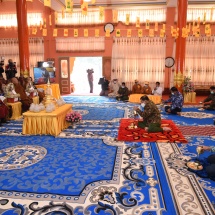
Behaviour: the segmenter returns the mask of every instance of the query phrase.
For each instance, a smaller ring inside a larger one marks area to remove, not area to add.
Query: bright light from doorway
[[[93,93],[90,94],[95,95],[99,95],[99,94],[101,90],[101,85],[98,85],[99,79],[100,78],[102,77],[102,57],[75,57],[74,65],[72,71],[70,78],[71,81],[74,85],[75,90],[74,93],[75,94],[89,95],[90,93],[90,88],[88,80],[87,71],[87,69],[92,69],[94,70],[93,77],[94,78],[93,85]]]

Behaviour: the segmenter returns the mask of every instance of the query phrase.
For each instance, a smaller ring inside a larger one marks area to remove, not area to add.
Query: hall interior
[[[52,1],[50,6],[46,6],[47,2],[34,0],[25,2],[30,21],[29,28],[30,49],[29,74],[34,80],[34,69],[39,61],[53,61],[55,69],[55,80],[59,85],[62,94],[70,94],[73,82],[71,75],[65,79],[63,75],[62,62],[66,62],[67,67],[66,71],[71,74],[73,66],[73,59],[77,57],[102,57],[102,67],[98,73],[108,77],[108,79],[118,78],[120,82],[125,81],[130,89],[134,79],[138,78],[142,82],[146,80],[153,84],[155,80],[160,82],[165,91],[164,95],[169,93],[169,88],[175,84],[174,76],[179,70],[176,57],[177,35],[174,29],[177,29],[178,10],[177,5],[177,0],[165,1],[167,0],[141,1],[137,0],[131,2],[127,0],[114,1],[108,0],[99,0],[86,3],[85,1],[73,0],[73,15],[79,17],[71,19],[64,1]],[[196,87],[207,88],[214,84],[214,68],[211,58],[214,54],[210,47],[213,47],[214,25],[213,1],[198,1],[191,0],[187,1],[187,26],[190,32],[186,37],[188,49],[186,49],[186,56],[183,63],[183,75],[187,76],[191,76]],[[13,1],[2,0],[0,9],[2,20],[1,24],[2,32],[0,36],[2,47],[0,51],[0,56],[6,61],[10,56],[16,63],[19,77],[21,71],[25,71],[25,61],[20,62],[19,55],[19,47],[17,41],[18,35],[16,22],[12,22],[16,15],[16,6]],[[88,5],[88,16],[82,14],[80,18],[78,14],[82,13],[81,6],[82,3]],[[196,33],[200,30],[203,40],[208,39],[207,45],[201,44]],[[171,67],[165,64],[165,59],[170,57],[175,60],[175,64]],[[127,44],[131,43],[128,50],[123,44],[123,40],[127,40]],[[139,44],[145,48],[146,52],[139,52]],[[112,26],[113,28],[107,35],[105,28]],[[138,41],[133,40],[138,36],[138,30],[143,33],[139,37]],[[105,10],[99,18],[99,8]],[[150,41],[150,46],[145,45],[145,38]],[[136,18],[138,14],[140,21],[140,26],[139,28]],[[76,26],[78,30],[78,37],[74,34]],[[118,11],[118,20],[115,20],[114,15]],[[99,31],[99,38],[95,35],[95,31]],[[202,55],[198,52],[203,47],[207,48],[201,51]],[[121,63],[121,53],[125,54]],[[86,19],[89,15],[93,19]],[[116,33],[120,31],[120,38]],[[159,54],[156,56],[153,49]],[[147,51],[151,56],[146,56]],[[149,15],[151,11],[155,15]],[[126,13],[129,20],[126,21]],[[209,28],[205,33],[205,27]],[[161,32],[165,33],[163,38]],[[146,24],[150,26],[148,30]],[[192,40],[197,40],[194,44]],[[70,48],[69,44],[74,44]],[[130,29],[132,34],[129,36]],[[80,85],[77,81],[76,86]],[[92,48],[89,44],[93,44]],[[134,62],[132,58],[136,58]],[[144,63],[140,62],[144,59]],[[142,16],[140,12],[142,9]]]
[[[47,94],[46,101],[50,99],[60,105],[54,110],[44,109],[39,112],[37,108],[21,113],[21,101],[10,104],[14,109],[14,117],[0,125],[0,214],[33,215],[39,214],[84,215],[185,215],[189,214],[202,215],[215,215],[215,180],[206,173],[207,159],[212,153],[208,151],[198,155],[197,148],[203,146],[215,146],[214,111],[199,111],[200,102],[210,94],[209,87],[215,84],[215,24],[214,1],[194,0],[92,0],[88,2],[80,0],[21,0],[2,0],[0,10],[0,55],[5,65],[10,57],[17,64],[18,76],[31,76],[34,81],[43,82],[35,86],[47,90],[43,75],[44,67],[38,64],[48,63],[52,65],[51,82],[48,88],[53,95]],[[180,115],[167,114],[158,104],[162,120],[161,126],[170,126],[172,130],[168,132],[150,133],[135,127],[138,122],[133,110],[139,103],[117,101],[113,98],[98,95],[101,89],[97,79],[105,75],[110,81],[116,77],[120,83],[124,81],[130,90],[136,78],[143,85],[146,80],[152,88],[158,80],[164,90],[162,97],[165,101],[169,96],[171,87],[176,86],[185,95],[196,93],[195,103],[185,103]],[[86,70],[94,68],[94,84],[98,91],[90,93]],[[20,30],[26,30],[25,25],[18,23],[16,13],[23,18],[24,13],[28,15],[27,33],[20,35]],[[194,88],[184,89],[184,76],[190,77]],[[81,115],[81,120],[74,123],[68,120],[67,114]],[[187,16],[186,26],[177,28],[185,12]],[[189,4],[187,10],[182,13],[177,3]],[[186,49],[182,51],[176,42],[186,40]],[[39,98],[35,96],[32,101],[39,105]],[[100,63],[96,63],[92,58],[99,58]],[[29,44],[29,56],[25,51]],[[80,90],[72,93],[72,87]],[[88,5],[88,15],[84,12]],[[73,3],[72,11],[68,6]],[[38,70],[39,78],[35,75]]]

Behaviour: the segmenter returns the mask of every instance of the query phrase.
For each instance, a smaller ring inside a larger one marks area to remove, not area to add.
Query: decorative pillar
[[[171,26],[174,26],[174,23],[175,19],[174,19],[176,12],[176,6],[175,4],[173,8],[173,6],[169,7],[167,7],[166,16],[166,57],[171,57],[175,58],[175,55],[173,55],[173,49],[175,41],[175,38],[172,36],[171,31]],[[163,94],[168,94],[169,96],[170,79],[171,81],[172,68],[165,67],[165,71],[164,86],[164,90]]]
[[[27,7],[26,0],[16,0],[17,19],[18,29],[19,50],[20,66],[20,76],[28,77],[29,75],[29,35],[27,21]]]
[[[178,17],[177,28],[179,29],[179,33],[177,38],[176,41],[176,45],[175,68],[176,70],[174,76],[174,85],[179,89],[177,90],[182,91],[183,76],[185,60],[186,41],[186,38],[183,38],[182,35],[182,30],[183,26],[184,28],[186,27],[187,17],[187,12],[188,0],[178,0],[178,7],[177,5],[178,13]]]

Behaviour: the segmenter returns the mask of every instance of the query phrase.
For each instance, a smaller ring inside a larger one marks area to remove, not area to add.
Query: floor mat
[[[145,129],[137,128],[130,128],[131,123],[135,124],[139,121],[132,119],[121,119],[120,124],[118,135],[118,140],[121,141],[125,141],[152,142],[166,142],[183,143],[187,143],[187,141],[173,121],[169,120],[162,120],[161,125],[168,127],[169,127],[173,130],[169,131],[168,131],[153,133],[149,133],[144,130]]]
[[[184,136],[185,135],[202,136],[215,136],[215,126],[178,126],[178,127]]]

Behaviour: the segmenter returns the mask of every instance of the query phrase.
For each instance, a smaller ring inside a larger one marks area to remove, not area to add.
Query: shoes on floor
[[[204,108],[200,108],[197,110],[201,111],[204,111]]]

